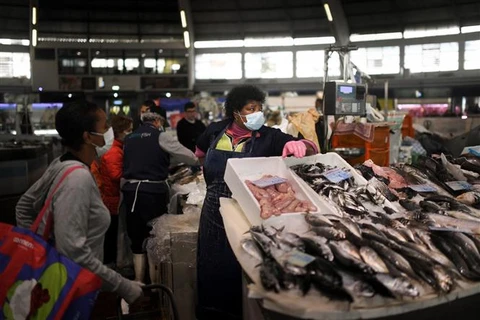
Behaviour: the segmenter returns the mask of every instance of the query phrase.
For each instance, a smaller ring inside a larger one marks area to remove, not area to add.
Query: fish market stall
[[[248,164],[249,159],[233,159],[228,162],[225,179],[232,191],[233,199],[221,199],[221,212],[230,244],[244,271],[252,281],[248,286],[248,297],[261,300],[264,309],[297,318],[318,319],[351,319],[388,317],[431,309],[437,319],[449,313],[437,314],[435,310],[449,306],[450,310],[462,304],[461,318],[469,318],[465,313],[472,304],[466,305],[467,297],[475,297],[480,291],[480,242],[476,235],[480,233],[480,214],[478,210],[451,197],[447,191],[437,188],[435,193],[426,191],[428,179],[409,183],[395,168],[379,167],[367,162],[360,167],[358,172],[336,154],[326,154],[298,159],[258,158],[254,167]]]

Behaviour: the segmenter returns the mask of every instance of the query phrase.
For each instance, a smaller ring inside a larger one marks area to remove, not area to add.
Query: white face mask
[[[244,123],[245,127],[252,131],[255,131],[260,129],[265,123],[265,119],[264,115],[262,111],[258,111],[247,115],[243,115],[243,117],[245,117],[247,121],[245,122]],[[242,120],[243,122],[242,116],[239,112],[238,114]]]
[[[114,133],[112,127],[110,127],[104,134],[100,134],[95,132],[91,132],[91,134],[98,135],[102,135],[104,139],[105,144],[103,146],[99,146],[95,144],[91,143],[96,149],[97,156],[100,157],[104,154],[110,149],[113,144],[114,138]]]

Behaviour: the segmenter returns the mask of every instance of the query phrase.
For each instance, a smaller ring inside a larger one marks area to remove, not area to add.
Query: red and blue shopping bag
[[[92,310],[101,285],[101,278],[59,253],[48,241],[53,221],[53,214],[49,214],[47,220],[43,237],[36,234],[39,226],[50,205],[53,195],[68,174],[77,169],[83,168],[81,165],[68,168],[45,202],[44,206],[30,229],[25,229],[5,224],[0,222],[0,320],[5,319],[12,320],[22,319],[88,319]]]

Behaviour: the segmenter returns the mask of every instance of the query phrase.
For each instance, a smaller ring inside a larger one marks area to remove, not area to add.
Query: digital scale
[[[324,115],[343,116],[349,115],[356,116],[366,116],[366,86],[363,84],[348,83],[340,82],[326,82],[324,90]]]

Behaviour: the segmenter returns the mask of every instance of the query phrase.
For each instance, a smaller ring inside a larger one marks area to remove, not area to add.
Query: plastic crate
[[[371,159],[376,165],[388,167],[389,165],[389,158],[390,150],[388,149],[370,149],[366,151],[365,156],[365,160]]]

